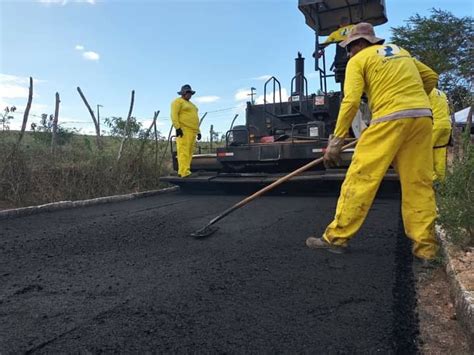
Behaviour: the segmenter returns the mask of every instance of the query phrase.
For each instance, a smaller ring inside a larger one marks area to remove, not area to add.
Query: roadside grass
[[[20,146],[13,150],[18,132],[0,132],[0,150],[2,158],[0,162],[0,200],[6,201],[8,205],[17,207],[40,204],[64,200],[76,200],[155,189],[167,186],[159,180],[159,167],[167,141],[158,141],[158,151],[153,140],[128,139],[121,158],[117,163],[117,154],[121,139],[113,137],[102,137],[103,151],[98,150],[95,145],[95,137],[75,134],[67,139],[63,145],[58,146],[55,152],[51,153],[49,133],[27,132]],[[161,167],[161,175],[169,174],[172,169],[171,158],[168,150]],[[143,142],[144,150],[140,151]]]
[[[454,150],[459,152],[454,156],[452,166],[450,170],[447,174],[445,182],[437,185],[437,203],[439,211],[439,217],[438,221],[446,231],[448,239],[456,246],[460,248],[474,247],[474,181],[473,177],[474,171],[474,148],[472,143],[468,134],[464,134],[461,141],[459,149]]]

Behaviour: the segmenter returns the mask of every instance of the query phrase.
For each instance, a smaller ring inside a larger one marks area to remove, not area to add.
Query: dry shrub
[[[474,246],[474,224],[473,220],[474,212],[474,147],[467,132],[461,144],[461,148],[457,157],[453,160],[452,169],[447,175],[446,181],[437,186],[437,200],[439,211],[439,221],[448,233],[448,236],[452,243],[462,248]]]
[[[3,200],[9,201],[16,205],[21,205],[25,202],[23,196],[27,195],[31,184],[31,173],[26,163],[26,160],[22,151],[18,150],[12,151],[13,153],[8,156],[0,167],[0,194]]]
[[[129,142],[120,161],[116,162],[117,146],[117,140],[107,139],[105,148],[102,152],[95,150],[87,137],[79,137],[70,144],[57,149],[56,153],[52,155],[48,146],[34,142],[20,146],[13,155],[6,159],[0,161],[0,199],[10,202],[16,206],[34,205],[64,200],[77,200],[160,188],[164,186],[159,181],[153,144],[147,144],[142,155],[138,156],[139,148],[141,141],[137,140]],[[13,144],[0,143],[0,149],[4,152],[12,152]],[[163,176],[169,172],[170,162],[164,162]],[[160,149],[164,149],[165,143],[160,143]],[[169,154],[164,158],[170,160]]]

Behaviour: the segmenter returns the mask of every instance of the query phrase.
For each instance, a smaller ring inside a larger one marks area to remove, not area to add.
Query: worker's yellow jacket
[[[445,93],[437,89],[433,89],[430,94],[429,97],[432,106],[433,118],[433,129],[437,129],[446,128],[451,129],[451,123],[448,98]]]
[[[172,101],[171,108],[171,117],[173,126],[177,129],[182,128],[180,129],[186,128],[199,133],[199,125],[198,108],[191,102],[180,97]]]
[[[382,122],[405,117],[420,117],[431,116],[431,106],[428,95],[437,84],[438,76],[432,69],[410,56],[409,52],[393,44],[373,45],[362,50],[350,59],[347,66],[344,87],[344,96],[340,109],[334,134],[337,137],[345,137],[358,110],[363,92],[367,95],[370,109],[372,113],[372,123]]]
[[[345,26],[338,29],[332,32],[328,37],[323,44],[326,45],[333,43],[337,43],[346,40],[349,33],[352,29],[355,26],[351,24],[346,26]]]

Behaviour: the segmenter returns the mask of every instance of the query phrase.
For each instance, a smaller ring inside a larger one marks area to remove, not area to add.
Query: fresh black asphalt
[[[197,240],[188,235],[205,225],[208,221],[243,197],[222,195],[203,196],[173,193],[126,202],[60,211],[0,221],[0,353],[142,352],[179,353],[410,353],[416,352],[417,321],[414,312],[415,300],[409,241],[403,236],[398,199],[377,199],[364,226],[352,242],[350,255],[336,255],[306,248],[305,239],[312,234],[319,237],[333,216],[337,198],[333,196],[268,196],[260,198],[218,222],[220,230],[209,238]]]

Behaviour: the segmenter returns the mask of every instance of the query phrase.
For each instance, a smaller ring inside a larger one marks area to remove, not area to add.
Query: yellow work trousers
[[[375,124],[366,129],[361,136],[357,145],[338,200],[335,217],[324,233],[323,238],[331,244],[345,246],[350,238],[358,231],[365,219],[381,182],[389,166],[393,164],[399,175],[402,192],[402,215],[406,234],[413,242],[413,252],[418,258],[431,259],[436,255],[438,247],[434,234],[434,224],[436,216],[436,208],[435,199],[432,183],[432,120],[428,116],[420,118],[407,118]]]
[[[451,128],[433,128],[432,142],[433,150],[433,161],[434,173],[433,178],[434,180],[443,181],[445,180],[446,170],[447,146],[451,133]]]
[[[196,131],[185,128],[182,128],[183,136],[176,138],[177,149],[178,171],[178,175],[181,177],[185,177],[191,174],[191,164],[197,133]]]

